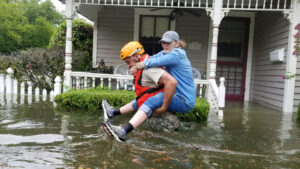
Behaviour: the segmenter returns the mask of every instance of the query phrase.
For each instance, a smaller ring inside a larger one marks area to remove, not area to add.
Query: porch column
[[[65,4],[66,10],[66,26],[67,24],[66,39],[65,56],[65,63],[64,80],[64,86],[67,86],[65,87],[64,88],[64,92],[71,88],[71,79],[70,74],[72,70],[72,64],[71,66],[72,60],[72,16],[73,0],[66,0],[66,6]]]
[[[93,55],[92,53],[93,57],[92,56],[93,60],[92,58],[93,66],[93,67],[97,67],[98,66],[97,63],[97,39],[98,41],[97,37],[98,21],[98,15],[96,21],[94,21],[93,32]]]
[[[216,77],[217,51],[218,40],[219,26],[221,22],[222,18],[222,7],[223,1],[221,0],[216,0],[215,2],[213,11],[211,13],[212,20],[213,24],[212,37],[212,44],[210,61],[209,68],[210,69],[209,74],[209,79],[215,83],[216,83],[215,79]]]
[[[217,57],[217,48],[218,42],[219,26],[223,17],[225,16],[225,12],[229,13],[226,11],[222,10],[223,1],[221,0],[215,0],[214,2],[214,6],[212,10],[213,11],[208,11],[212,20],[212,35],[209,36],[213,38],[210,40],[211,44],[211,52],[208,63],[208,70],[209,74],[207,78],[208,79],[209,79],[211,85],[207,91],[207,98],[209,101],[212,108],[216,110],[216,111],[220,109],[218,106],[218,100],[219,96],[218,87],[216,83],[216,77]],[[222,114],[217,114],[220,115]]]
[[[297,61],[297,57],[294,53],[293,55],[294,49],[295,51],[294,46],[296,45],[295,41],[294,36],[298,31],[295,29],[296,25],[300,24],[300,2],[299,0],[295,0],[293,6],[294,4],[294,7],[293,12],[289,14],[291,16],[288,16],[290,20],[289,37],[289,41],[287,54],[286,71],[287,72],[291,72],[292,74],[296,74]],[[285,79],[284,93],[283,104],[283,112],[286,113],[292,113],[293,111],[294,98],[295,88],[295,81],[296,77],[291,79]]]

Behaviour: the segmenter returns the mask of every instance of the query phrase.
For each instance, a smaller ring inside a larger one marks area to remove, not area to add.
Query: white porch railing
[[[104,85],[108,87],[110,89],[114,89],[118,90],[122,88],[121,87],[120,85],[122,81],[124,84],[124,89],[127,89],[130,84],[133,91],[134,89],[134,87],[130,81],[132,82],[133,78],[133,76],[129,75],[109,74],[90,73],[86,72],[72,72],[70,73],[71,79],[71,84],[70,88],[73,89],[86,89],[90,87],[96,87],[96,82],[100,81],[100,86],[103,87]]]
[[[115,6],[124,6],[143,7],[176,8],[202,8],[207,9],[214,8],[215,0],[73,0],[75,5],[86,4],[92,5]],[[223,8],[226,9],[250,10],[283,10],[292,9],[292,5],[291,5],[293,0],[223,0]]]
[[[143,7],[151,7],[170,8],[212,8],[214,3],[214,0],[73,0],[74,4],[83,4],[96,5],[115,6],[124,6]]]
[[[127,90],[131,86],[130,90],[135,90],[132,82],[134,77],[130,75],[108,74],[104,74],[83,72],[71,72],[70,75],[71,83],[70,89],[86,89],[90,87],[96,88],[97,84],[101,86],[101,87],[108,86],[109,89],[117,89],[115,90],[123,89]],[[31,81],[21,82],[19,90],[18,87],[18,81],[12,77],[13,71],[10,67],[7,70],[7,75],[0,74],[0,93],[1,95],[5,94],[7,96],[15,96],[11,98],[17,99],[17,95],[20,94],[20,102],[24,102],[24,96],[27,95],[28,103],[31,104],[33,92],[34,90],[35,100],[38,101],[40,96],[40,89],[37,87],[33,88]],[[194,79],[194,83],[196,88],[196,93],[197,97],[201,97],[206,98],[209,102],[212,110],[216,111],[220,110],[224,107],[225,103],[225,94],[224,79],[220,81],[220,85],[219,87],[214,83],[209,80]],[[49,92],[50,100],[52,102],[55,95],[61,94],[62,90],[62,80],[58,75],[55,79],[54,90]],[[46,89],[42,89],[42,98],[44,102],[47,98],[47,93]],[[119,85],[123,83],[123,86]]]
[[[101,87],[106,86],[110,89],[114,89],[118,90],[122,88],[120,84],[122,81],[125,83],[123,89],[128,90],[130,84],[131,90],[134,90],[134,86],[132,85],[133,77],[130,75],[107,74],[81,72],[70,72],[71,79],[71,83],[70,89],[86,89],[90,87],[96,87],[98,83]],[[220,80],[220,88],[216,84],[209,80],[194,79],[194,83],[196,88],[196,96],[199,97],[205,98],[209,101],[211,109],[216,112],[223,109],[225,105],[225,96],[224,77],[223,80]]]
[[[224,0],[223,3],[223,8],[226,9],[233,9],[252,10],[270,10],[274,11],[278,10],[282,11],[283,10],[291,9],[291,4],[292,0]]]

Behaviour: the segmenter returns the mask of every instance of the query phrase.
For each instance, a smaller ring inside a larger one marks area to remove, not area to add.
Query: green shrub
[[[68,107],[84,109],[92,110],[93,111],[102,109],[101,103],[103,99],[106,99],[112,106],[116,107],[120,107],[128,103],[137,97],[133,91],[121,90],[112,90],[97,88],[95,89],[91,88],[86,90],[71,90],[55,97],[54,100],[59,107]],[[205,99],[201,98],[197,98],[196,101],[195,108],[188,113],[184,114],[180,113],[176,113],[178,118],[183,121],[191,121],[202,122],[207,120],[208,114],[210,109],[209,104]]]
[[[71,90],[60,95],[57,95],[54,100],[60,107],[73,107],[83,109],[95,110],[102,109],[101,103],[103,99],[106,99],[112,106],[119,107],[123,105],[124,105],[132,100],[136,97],[134,92],[132,91],[120,90],[112,90],[97,88],[96,89],[90,88],[91,89],[83,90]]]
[[[196,98],[196,101],[194,109],[193,109],[188,113],[184,114],[180,113],[176,113],[177,117],[182,121],[191,121],[202,122],[207,121],[208,115],[210,108],[209,104],[207,100],[203,98]]]
[[[78,51],[81,51],[81,54],[76,57],[72,57],[72,63],[76,63],[77,64],[72,64],[72,70],[75,71],[91,71],[92,69],[92,62],[93,40],[93,26],[82,19],[74,19],[72,22],[72,48]],[[50,48],[56,47],[60,47],[65,48],[66,40],[66,31],[67,27],[66,22],[62,22],[58,27],[52,36],[49,45]]]

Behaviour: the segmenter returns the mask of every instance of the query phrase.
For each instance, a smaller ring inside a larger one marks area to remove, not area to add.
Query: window
[[[141,42],[145,49],[146,53],[152,55],[162,50],[162,46],[159,43],[159,41],[162,37],[163,33],[170,29],[170,21],[168,16],[149,16],[141,15],[140,18],[140,31],[139,36],[140,34],[139,41]]]

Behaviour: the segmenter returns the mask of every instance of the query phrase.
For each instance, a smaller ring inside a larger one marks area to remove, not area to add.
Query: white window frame
[[[173,9],[166,9],[160,8],[162,9],[151,11],[155,8],[134,8],[135,13],[134,16],[134,35],[133,39],[136,41],[139,41],[140,20],[140,16],[143,15],[162,15],[169,16],[171,13]],[[175,19],[171,21],[170,22],[170,30],[175,30],[176,19]]]

